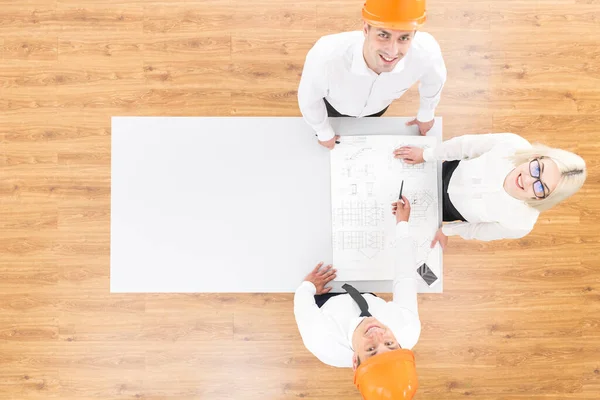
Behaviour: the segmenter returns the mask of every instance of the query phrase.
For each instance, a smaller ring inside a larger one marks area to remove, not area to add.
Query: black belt
[[[461,215],[451,202],[448,193],[448,188],[452,175],[454,171],[458,166],[460,161],[458,159],[453,161],[447,161],[443,162],[442,166],[443,198],[443,221],[447,222],[460,220],[461,221],[467,222],[465,218]]]
[[[328,115],[328,117],[351,117],[353,116],[346,115],[339,113],[324,97],[323,99],[324,101],[327,109]],[[366,116],[367,117],[379,117],[381,116],[385,113],[389,106],[377,113]]]

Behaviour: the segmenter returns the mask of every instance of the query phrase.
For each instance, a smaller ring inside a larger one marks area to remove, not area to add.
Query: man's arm
[[[298,100],[300,109],[304,119],[315,131],[320,141],[327,141],[332,139],[335,135],[329,121],[326,107],[323,99],[328,93],[327,67],[322,61],[316,49],[316,45],[307,54],[298,90]]]
[[[411,349],[417,342],[420,335],[421,325],[418,312],[416,270],[416,254],[415,243],[410,234],[410,227],[408,223],[410,212],[410,203],[406,197],[402,196],[403,202],[396,202],[396,206],[393,206],[393,211],[396,215],[396,239],[397,245],[395,255],[393,290],[393,301],[388,304],[394,317],[389,319],[400,345],[404,348]]]
[[[396,239],[397,245],[395,255],[394,277],[393,284],[393,302],[401,307],[410,311],[418,317],[417,290],[417,285],[415,272],[417,268],[416,263],[416,254],[414,241],[410,235],[410,228],[408,222],[401,222],[396,225]]]
[[[321,361],[326,364],[337,367],[352,367],[352,351],[343,343],[344,337],[338,337],[334,334],[337,329],[334,322],[327,316],[323,314],[315,302],[316,287],[312,282],[304,281],[298,288],[295,293],[294,300],[294,311],[296,322],[304,344],[307,349]]]
[[[435,44],[436,48],[435,53],[431,60],[431,64],[420,79],[419,87],[420,99],[420,107],[417,116],[418,122],[427,122],[433,120],[435,115],[435,109],[439,103],[441,98],[441,93],[447,78],[447,71],[439,45]]]

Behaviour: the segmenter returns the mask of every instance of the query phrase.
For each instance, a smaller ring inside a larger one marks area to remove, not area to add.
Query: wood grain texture
[[[349,0],[284,2],[261,0],[251,3],[234,0],[151,1],[147,0],[0,0],[0,307],[0,399],[291,399],[359,399],[350,371],[324,366],[304,348],[294,322],[292,294],[110,294],[110,117],[115,115],[168,116],[298,116],[297,88],[307,50],[323,35],[361,28],[360,3]],[[523,239],[485,243],[452,238],[445,254],[445,293],[418,296],[423,330],[415,350],[420,380],[418,399],[597,399],[600,388],[600,147],[598,132],[600,124],[600,3],[596,0],[488,1],[430,0],[426,30],[435,36],[443,50],[449,78],[436,114],[443,117],[445,139],[466,133],[515,132],[530,140],[578,152],[588,163],[588,180],[578,195],[542,215],[532,233]],[[388,116],[411,116],[417,111],[419,96],[415,86],[389,108]]]

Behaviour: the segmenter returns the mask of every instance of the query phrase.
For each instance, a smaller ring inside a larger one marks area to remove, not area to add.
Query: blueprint
[[[436,146],[438,139],[434,137],[420,136],[370,135],[366,136],[347,136],[331,153],[332,226],[333,262],[337,269],[337,280],[393,280],[393,268],[396,256],[395,217],[391,212],[391,203],[398,200],[401,185],[404,180],[403,194],[411,202],[411,213],[409,221],[416,252],[418,266],[425,262],[441,278],[441,250],[438,244],[431,250],[430,243],[439,226],[438,171],[438,162],[433,162],[411,165],[393,157],[393,149],[407,145],[424,148]]]

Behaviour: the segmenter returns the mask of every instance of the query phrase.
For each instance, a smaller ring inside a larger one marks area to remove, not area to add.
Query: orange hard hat
[[[368,359],[357,367],[354,376],[354,383],[361,394],[364,400],[400,400],[404,399],[408,400],[412,399],[418,388],[418,383],[413,351],[405,349],[399,349],[376,355]]]
[[[362,12],[363,19],[372,26],[397,30],[416,30],[426,22],[426,0],[365,0]]]

